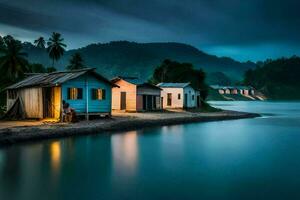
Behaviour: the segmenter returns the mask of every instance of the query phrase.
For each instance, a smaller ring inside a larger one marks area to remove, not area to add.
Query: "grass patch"
[[[202,113],[200,112],[205,113],[211,113],[224,111],[221,109],[213,107],[209,104],[206,102],[202,102],[202,106],[199,108],[187,110],[191,112],[194,112],[197,113],[195,112]]]
[[[206,102],[202,102],[202,107],[201,108],[202,112],[221,112],[222,110],[223,109],[216,108],[212,106]]]

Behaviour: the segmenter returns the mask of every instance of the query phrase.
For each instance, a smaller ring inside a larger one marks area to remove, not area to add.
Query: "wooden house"
[[[51,118],[59,119],[61,117],[62,103],[63,100],[70,104],[70,107],[74,109],[78,115],[84,115],[88,118],[89,115],[103,115],[101,114],[110,115],[111,113],[111,98],[112,88],[117,86],[99,74],[95,72],[95,69],[88,68],[79,70],[32,74],[23,80],[6,88],[7,90],[7,109],[8,111],[14,107],[17,101],[19,103],[25,113],[24,118],[37,118],[35,119]]]
[[[213,89],[218,91],[220,93],[218,94],[226,95],[228,94],[235,95],[254,96],[255,94],[255,89],[253,87],[249,86],[227,86],[211,85],[210,87]]]
[[[246,96],[253,95],[251,96],[255,95],[255,91],[253,87],[249,86],[242,86],[238,87],[239,90],[241,95],[244,95]]]
[[[190,83],[160,83],[156,86],[162,88],[162,94],[161,94],[163,101],[163,108],[191,108],[200,107],[200,91],[198,90],[193,89]]]
[[[161,89],[154,85],[145,82],[135,77],[116,77],[110,81],[119,87],[112,89],[112,110],[120,110],[132,112],[146,111],[157,110],[162,109],[161,104]]]
[[[229,87],[230,91],[230,94],[237,95],[238,93],[238,89],[235,87]]]

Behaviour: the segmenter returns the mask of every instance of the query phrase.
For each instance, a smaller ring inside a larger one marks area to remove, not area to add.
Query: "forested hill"
[[[251,85],[258,89],[270,99],[289,100],[300,100],[300,80],[299,76],[300,72],[300,58],[295,56],[290,58],[283,58],[275,60],[268,60],[265,62],[260,64],[257,68],[249,70],[245,73],[245,78],[244,83],[247,85]]]
[[[236,61],[230,58],[213,56],[205,53],[192,46],[180,43],[140,43],[121,41],[119,42],[112,42],[104,44],[92,44],[82,48],[67,51],[61,59],[55,66],[60,70],[67,66],[71,55],[77,52],[81,54],[87,66],[97,68],[98,71],[109,77],[112,77],[118,75],[124,75],[137,76],[141,78],[147,79],[152,75],[154,68],[158,65],[165,59],[175,60],[179,62],[187,62],[192,63],[195,67],[197,69],[201,68],[208,72],[222,71],[228,75],[231,76],[240,78],[246,70],[255,66],[255,64],[250,62],[242,63]],[[33,63],[40,63],[46,66],[51,66],[51,61],[44,49],[39,49],[28,43],[24,44],[25,50],[28,54],[29,61]]]

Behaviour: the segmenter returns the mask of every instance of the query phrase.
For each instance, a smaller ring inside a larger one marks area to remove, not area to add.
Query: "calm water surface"
[[[86,199],[220,199],[300,199],[300,102],[295,102],[213,102],[214,106],[236,110],[263,113],[263,118],[190,124],[147,129],[109,135],[97,135],[46,141],[19,145],[0,149],[0,200],[9,200]]]

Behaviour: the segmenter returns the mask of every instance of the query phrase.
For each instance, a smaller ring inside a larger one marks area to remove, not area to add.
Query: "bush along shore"
[[[231,111],[225,111],[215,110],[215,112],[204,112],[182,111],[157,112],[149,113],[114,113],[112,118],[86,121],[79,121],[81,122],[71,124],[67,123],[55,123],[35,121],[22,122],[16,121],[13,122],[5,121],[0,122],[0,145],[3,146],[20,142],[42,140],[43,139],[58,138],[71,136],[92,134],[109,133],[131,130],[139,129],[147,127],[162,126],[198,122],[202,122],[252,118],[259,117],[260,114]]]

